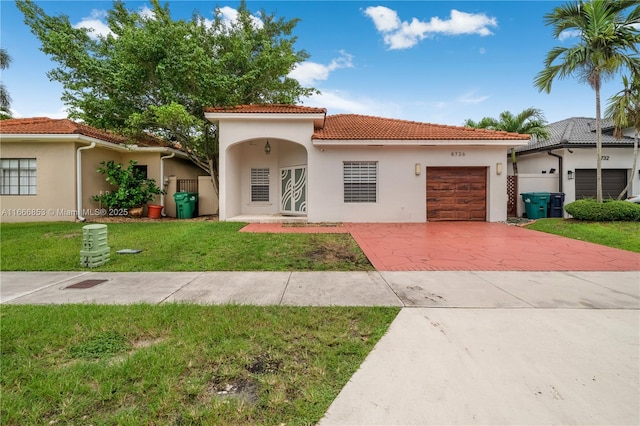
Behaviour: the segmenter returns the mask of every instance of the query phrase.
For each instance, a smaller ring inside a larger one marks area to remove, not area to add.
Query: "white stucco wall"
[[[597,160],[595,148],[572,148],[570,153],[567,149],[552,150],[554,154],[563,156],[563,167],[562,176],[555,177],[556,184],[552,185],[553,179],[543,180],[544,176],[550,177],[541,173],[542,169],[548,171],[554,167],[558,174],[558,159],[543,152],[527,155],[518,156],[518,170],[520,175],[519,182],[518,192],[565,192],[565,204],[575,201],[575,179],[568,179],[568,171],[575,172],[576,169],[595,169]],[[629,176],[633,162],[633,150],[630,146],[626,148],[603,148],[602,153],[603,157],[602,164],[602,169],[626,169]],[[628,194],[640,194],[640,177],[638,171],[640,167],[640,161],[636,165],[636,172]],[[524,208],[520,198],[518,206],[518,213],[520,216]],[[559,179],[562,179],[562,190],[559,189]],[[541,180],[536,180],[536,176],[540,177]],[[545,182],[543,185],[538,182]]]
[[[348,146],[354,141],[316,141],[315,146],[311,138],[314,131],[312,119],[302,115],[281,117],[251,116],[237,114],[223,117],[219,124],[220,146],[220,220],[227,220],[238,215],[269,215],[279,213],[280,193],[280,167],[307,165],[307,221],[312,222],[426,222],[426,168],[431,167],[487,167],[487,220],[492,222],[506,220],[507,198],[506,185],[508,152],[510,145],[501,141],[488,141],[485,146],[479,141],[427,141],[415,142],[387,143],[381,147],[379,141],[366,142],[359,141],[359,146]],[[376,203],[343,203],[343,161],[378,161],[378,196]],[[250,168],[270,168],[270,202],[250,203]],[[268,156],[263,150],[267,139],[272,149]],[[502,163],[503,171],[499,176],[495,170],[498,163]],[[417,177],[415,173],[415,163],[420,164],[421,172]]]
[[[558,184],[559,174],[556,173],[552,174],[524,174],[522,173],[518,175],[517,214],[521,218],[526,209],[521,195],[522,193],[543,192],[558,193]]]
[[[506,220],[507,195],[506,190],[506,167],[501,175],[496,175],[496,163],[504,163],[506,147],[466,147],[462,146],[450,147],[394,147],[384,146],[380,147],[323,147],[324,152],[317,148],[310,151],[309,168],[309,206],[308,221],[313,222],[426,222],[426,167],[488,167],[487,188],[487,220],[492,222]],[[378,161],[378,197],[376,203],[343,203],[343,161]],[[415,176],[415,163],[421,164],[421,175]],[[452,152],[464,153],[464,156],[452,156]]]
[[[307,164],[306,150],[311,146],[311,139],[314,129],[312,120],[301,120],[299,116],[288,119],[275,119],[235,120],[225,121],[220,127],[219,139],[220,145],[220,202],[219,219],[224,220],[239,215],[270,215],[279,213],[279,171],[281,167]],[[270,202],[250,203],[250,168],[270,168]],[[271,147],[271,153],[267,155],[264,150],[267,139]]]

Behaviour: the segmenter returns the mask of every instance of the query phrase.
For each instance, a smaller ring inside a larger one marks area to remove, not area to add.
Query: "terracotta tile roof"
[[[463,127],[425,123],[395,119],[349,114],[326,116],[324,128],[316,130],[313,136],[313,140],[529,140],[529,135]]]
[[[36,117],[32,118],[23,118],[3,120],[0,121],[0,134],[39,134],[70,135],[77,134],[117,144],[133,143],[139,146],[150,147],[168,147],[168,144],[160,140],[150,137],[134,141],[125,137],[106,130],[102,130],[72,121],[68,119],[53,119],[45,117]]]
[[[242,105],[231,107],[209,107],[204,109],[205,112],[210,113],[285,113],[304,114],[315,113],[326,114],[326,109],[324,108],[309,107],[297,105],[281,104],[252,104],[248,105]]]

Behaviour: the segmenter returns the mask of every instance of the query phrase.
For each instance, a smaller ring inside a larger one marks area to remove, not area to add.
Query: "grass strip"
[[[578,240],[590,242],[634,252],[640,253],[640,222],[593,222],[570,219],[552,218],[540,219],[533,223],[526,226],[527,228],[552,234],[566,237]]]
[[[397,315],[399,308],[333,307],[329,308],[301,307],[207,306],[187,304],[150,305],[141,304],[122,306],[97,305],[3,306],[1,313],[1,387],[0,424],[7,425],[95,424],[226,424],[300,425],[316,423]]]
[[[91,270],[112,272],[195,271],[360,271],[373,270],[372,266],[357,244],[349,234],[258,234],[237,232],[245,224],[217,222],[184,222],[177,221],[160,223],[145,222],[135,223],[108,223],[108,244],[111,249],[111,259],[107,264]],[[84,223],[53,222],[49,223],[32,223],[0,224],[0,269],[6,271],[67,271],[83,269],[79,263]],[[115,254],[120,249],[142,249],[140,254]]]

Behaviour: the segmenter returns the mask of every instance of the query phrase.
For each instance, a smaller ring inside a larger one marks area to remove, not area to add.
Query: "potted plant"
[[[146,178],[140,170],[134,167],[138,162],[131,159],[127,168],[122,165],[111,160],[100,162],[101,166],[97,171],[106,176],[106,181],[110,184],[116,187],[114,190],[97,195],[92,196],[92,199],[101,203],[108,211],[109,215],[128,215],[134,217],[141,217],[144,206],[155,198],[156,195],[164,194],[165,192],[156,185],[154,179]]]

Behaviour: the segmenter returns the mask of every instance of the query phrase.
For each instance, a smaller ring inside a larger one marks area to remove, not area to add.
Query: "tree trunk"
[[[600,87],[600,77],[598,76],[595,82],[596,104],[596,149],[597,159],[596,182],[596,198],[597,202],[603,202],[602,185],[602,169],[601,165],[602,157],[601,123]]]
[[[633,163],[631,171],[629,178],[625,187],[616,199],[621,200],[626,192],[627,192],[635,176],[635,171],[637,166],[638,148],[638,139],[640,134],[638,130],[636,129],[634,140],[633,155]]]

